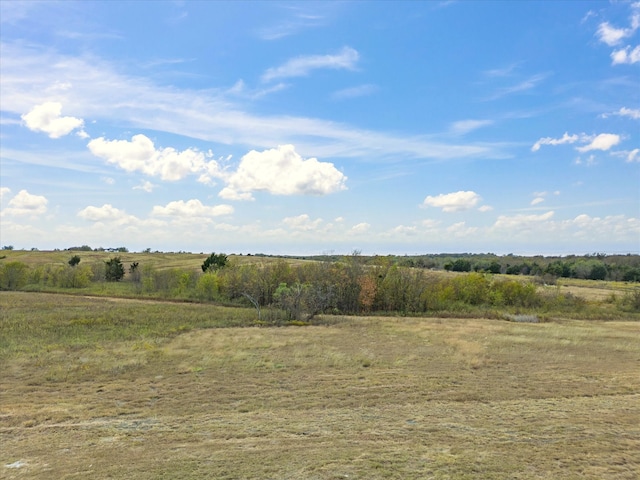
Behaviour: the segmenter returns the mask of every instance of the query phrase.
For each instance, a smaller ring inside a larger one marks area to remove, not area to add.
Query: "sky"
[[[640,253],[640,1],[421,1],[330,2],[244,1],[1,1],[0,6],[0,244],[18,249],[61,249],[83,245],[147,250],[295,255],[346,254],[357,250],[367,255],[449,253],[545,255]]]

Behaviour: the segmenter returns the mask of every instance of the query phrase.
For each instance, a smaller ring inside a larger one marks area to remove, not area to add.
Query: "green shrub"
[[[493,283],[491,287],[491,303],[496,306],[507,306],[534,307],[538,306],[541,302],[536,290],[536,285],[532,283],[525,283],[514,280],[501,280]]]
[[[28,277],[28,266],[21,262],[17,261],[13,261],[0,265],[0,290],[17,290],[26,285]]]
[[[108,281],[119,281],[123,278],[125,274],[125,270],[119,257],[115,257],[105,262],[105,279]]]
[[[219,291],[218,280],[217,276],[215,272],[207,272],[199,277],[196,283],[196,289],[197,295],[200,300],[209,301],[217,299],[219,295]]]

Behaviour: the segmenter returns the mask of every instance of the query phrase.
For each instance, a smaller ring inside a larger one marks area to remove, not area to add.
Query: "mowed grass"
[[[250,327],[256,314],[252,310],[134,300],[115,300],[28,293],[0,292],[0,478],[271,479],[505,479],[636,479],[640,473],[640,322],[571,321],[528,324],[478,319],[386,318],[322,318],[324,325],[274,328]]]

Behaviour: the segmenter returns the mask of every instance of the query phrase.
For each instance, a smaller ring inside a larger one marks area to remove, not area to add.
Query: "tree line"
[[[585,300],[556,290],[540,288],[544,280],[537,278],[508,278],[483,270],[464,269],[462,274],[435,272],[428,269],[404,266],[388,261],[372,261],[355,253],[335,261],[294,262],[283,259],[267,261],[241,262],[226,255],[213,253],[203,262],[200,269],[160,268],[135,262],[125,266],[118,256],[103,262],[82,264],[77,256],[73,256],[66,265],[57,264],[28,266],[18,261],[0,264],[0,289],[92,288],[103,283],[121,283],[119,293],[133,295],[252,306],[260,317],[266,312],[275,315],[274,311],[291,321],[308,321],[318,314],[381,314],[390,313],[408,315],[460,313],[482,310],[501,309],[509,311],[578,311],[585,308]],[[548,268],[557,264],[550,261]]]

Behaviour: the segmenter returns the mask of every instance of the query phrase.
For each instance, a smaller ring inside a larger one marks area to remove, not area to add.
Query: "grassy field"
[[[200,272],[203,262],[212,252],[198,253],[184,253],[162,252],[153,253],[123,252],[91,251],[67,251],[63,250],[51,251],[1,250],[0,257],[4,257],[4,262],[17,261],[22,262],[29,266],[48,264],[55,264],[66,265],[70,258],[76,255],[80,257],[82,264],[101,263],[118,256],[124,265],[128,265],[133,262],[138,262],[142,265],[148,265],[158,269],[170,269],[175,268]],[[229,255],[230,260],[237,263],[267,263],[279,261],[280,257],[244,255]],[[288,262],[294,265],[306,262],[305,260],[287,259]]]
[[[0,478],[273,479],[543,479],[636,479],[640,474],[640,322],[568,321],[530,324],[478,319],[321,317],[322,326],[269,328],[252,327],[255,311],[202,305],[0,291]]]

